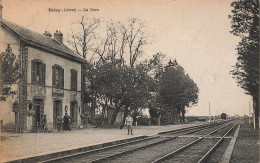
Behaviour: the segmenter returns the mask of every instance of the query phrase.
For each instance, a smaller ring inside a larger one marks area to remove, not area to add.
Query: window
[[[45,65],[42,61],[38,60],[32,60],[31,63],[31,81],[32,83],[45,84]]]
[[[71,69],[71,90],[73,91],[77,91],[77,70]]]
[[[53,67],[52,78],[53,79],[52,82],[53,87],[56,88],[63,89],[64,87],[64,69],[62,69],[62,67],[58,65],[54,65]]]

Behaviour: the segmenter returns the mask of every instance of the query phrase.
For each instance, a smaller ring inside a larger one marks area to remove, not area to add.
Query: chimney
[[[42,34],[49,37],[53,36],[52,35],[52,34],[46,31],[45,30],[45,33]]]
[[[59,42],[62,43],[63,41],[63,35],[60,31],[56,30],[56,32],[54,34],[54,39]]]
[[[1,3],[0,5],[0,20],[2,20],[2,11],[3,7]]]

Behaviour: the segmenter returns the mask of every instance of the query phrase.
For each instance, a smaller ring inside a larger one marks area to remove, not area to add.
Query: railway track
[[[185,152],[189,156],[190,151],[199,151],[198,157],[204,154],[201,158],[201,162],[205,161],[214,150],[220,145],[226,135],[231,132],[235,125],[233,127],[233,121],[225,123],[215,123],[207,125],[203,125],[192,127],[190,127],[172,131],[168,131],[160,133],[157,135],[151,136],[141,139],[113,145],[106,147],[83,152],[75,154],[43,161],[44,162],[108,162],[176,162],[176,160],[182,160],[181,155],[185,156]],[[185,135],[190,135],[193,134],[193,136],[189,137],[179,137]],[[220,139],[218,135],[223,133],[223,130],[225,133]],[[183,157],[185,160],[189,160],[188,157]],[[211,135],[216,137],[209,138]],[[195,159],[200,161],[200,158]],[[199,135],[203,132],[203,135]],[[191,161],[194,162],[194,159]]]
[[[179,148],[172,152],[157,159],[158,160],[153,161],[153,163],[166,162],[195,162],[199,163],[206,162],[207,160],[217,147],[223,142],[225,137],[232,131],[237,124],[233,124],[225,133],[221,138],[213,138],[215,137],[209,138],[211,139],[205,137],[208,136],[220,131],[220,129],[227,129],[227,127],[231,125],[229,124],[208,134],[195,140],[192,142],[180,148]]]

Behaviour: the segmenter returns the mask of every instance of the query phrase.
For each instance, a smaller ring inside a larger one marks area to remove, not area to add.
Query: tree
[[[183,122],[185,118],[185,114],[186,112],[185,107],[189,107],[198,103],[198,96],[199,90],[195,82],[190,78],[188,74],[187,73],[184,77],[183,83],[182,87],[183,86],[182,90],[183,90],[180,94],[180,103],[178,109],[178,114],[182,113],[182,120]]]
[[[72,33],[71,40],[68,41],[68,43],[72,46],[74,50],[77,54],[82,56],[85,60],[86,59],[88,54],[92,51],[94,47],[94,42],[92,41],[96,40],[96,34],[95,32],[99,25],[100,21],[99,19],[91,19],[87,18],[84,16],[82,16],[80,21],[72,25],[72,30],[71,28]]]
[[[81,56],[88,61],[87,62],[86,64],[82,64],[82,74],[81,78],[82,80],[81,89],[83,90],[82,94],[83,98],[83,108],[87,107],[87,103],[91,103],[92,120],[95,116],[96,97],[95,90],[93,89],[88,89],[91,88],[95,88],[87,84],[89,80],[94,81],[89,78],[92,78],[91,74],[93,74],[94,69],[93,56],[88,56],[92,53],[93,54],[94,49],[95,41],[97,41],[96,35],[96,31],[99,26],[100,22],[100,20],[95,18],[91,19],[84,16],[82,16],[80,20],[72,25],[71,28],[72,35],[70,40],[68,40],[68,44],[72,47],[75,53]],[[88,80],[86,80],[86,77],[88,77]]]
[[[171,115],[174,122],[179,119],[176,117],[180,117],[181,112],[182,114],[182,119],[184,120],[185,111],[185,107],[189,107],[189,106],[197,103],[198,99],[198,94],[199,90],[197,86],[194,82],[189,76],[189,75],[185,73],[184,69],[178,64],[176,60],[175,59],[172,63],[171,59],[165,67],[159,82],[159,96],[161,100],[161,104],[165,114],[166,116],[167,112]],[[166,118],[168,117],[167,115]]]
[[[152,80],[148,74],[146,68],[142,64],[138,64],[137,60],[143,54],[143,48],[147,43],[144,27],[144,22],[138,19],[132,18],[124,22],[115,22],[112,20],[107,23],[104,32],[97,36],[96,30],[101,22],[97,19],[90,20],[83,17],[77,25],[77,28],[72,29],[72,38],[69,43],[77,54],[81,55],[86,59],[89,53],[93,53],[87,64],[82,67],[83,71],[83,79],[87,78],[86,84],[82,84],[84,92],[84,98],[86,102],[92,102],[92,109],[94,110],[99,103],[102,107],[103,117],[106,123],[107,121],[106,113],[109,106],[114,108],[110,124],[113,125],[120,110],[124,108],[126,112],[131,111],[134,113],[134,119],[147,104],[148,98],[150,94],[150,86],[147,86]],[[74,32],[80,29],[79,32]],[[98,40],[95,45],[95,40]]]
[[[125,109],[125,117],[129,112],[133,113],[134,122],[136,118],[141,112],[148,104],[148,100],[150,96],[150,91],[153,83],[153,79],[149,76],[142,65],[138,65],[134,68],[127,66],[121,66],[120,63],[117,64],[109,62],[111,63],[104,63],[97,66],[97,70],[95,82],[97,86],[96,90],[99,96],[100,102],[103,103],[103,110],[107,109],[108,104],[114,106],[114,111],[111,118],[110,124],[113,125],[116,119],[116,117],[120,110]]]
[[[8,44],[7,47],[6,51],[1,53],[0,59],[1,61],[1,83],[0,88],[1,90],[0,101],[6,101],[7,97],[12,94],[15,93],[11,91],[12,84],[15,84],[19,78],[19,61],[16,57],[12,51],[10,44]]]
[[[144,22],[138,19],[134,18],[130,18],[125,22],[115,22],[111,19],[109,23],[107,23],[106,29],[106,33],[105,37],[101,40],[99,46],[98,44],[94,51],[100,58],[100,62],[113,62],[116,60],[120,60],[122,65],[127,65],[131,67],[134,67],[137,60],[143,53],[143,49],[148,43],[147,39],[144,28],[145,30]]]
[[[147,82],[144,80],[149,80],[145,75],[146,73],[144,67],[141,65],[137,64],[137,58],[141,56],[143,52],[143,48],[147,43],[144,30],[144,23],[140,20],[134,18],[130,18],[127,22],[115,22],[111,20],[106,27],[106,34],[104,38],[100,41],[101,43],[96,47],[94,51],[97,55],[99,59],[97,63],[101,68],[106,67],[109,72],[103,73],[103,70],[99,72],[104,75],[106,79],[109,84],[104,85],[100,79],[102,86],[98,91],[104,96],[102,96],[105,101],[109,100],[111,104],[115,106],[114,112],[112,115],[111,122],[112,126],[120,109],[125,108],[125,117],[128,112],[132,111],[134,113],[133,118],[135,119],[136,115],[140,113],[140,109],[144,106],[143,98],[147,97],[147,93],[144,87],[141,87],[140,83]],[[110,92],[105,92],[102,90],[110,90]],[[112,77],[118,74],[115,78]],[[105,87],[110,87],[108,88],[102,88]]]
[[[151,59],[145,61],[145,63],[147,66],[148,73],[154,80],[154,84],[151,97],[150,96],[149,107],[148,105],[150,115],[151,117],[152,123],[156,123],[154,121],[156,118],[159,126],[161,124],[160,122],[162,107],[163,103],[161,98],[159,95],[159,81],[162,76],[163,71],[165,66],[165,61],[166,57],[165,55],[160,53],[156,53]]]
[[[231,3],[233,15],[228,15],[231,20],[231,25],[232,29],[230,33],[242,39],[237,46],[236,51],[237,49],[237,62],[231,71],[231,73],[237,82],[239,86],[245,90],[247,95],[248,94],[252,96],[254,105],[253,104],[254,110],[256,123],[258,126],[259,118],[259,0],[238,0]]]
[[[129,63],[131,67],[134,67],[134,65],[136,62],[138,57],[140,57],[143,53],[143,47],[148,44],[146,36],[144,30],[144,22],[139,19],[133,18],[132,18],[128,20],[128,24],[126,26],[122,26],[122,33],[125,33],[126,37],[125,38],[127,42],[128,46],[129,56]]]
[[[136,119],[136,117],[141,113],[143,109],[148,108],[150,101],[152,98],[153,91],[155,86],[155,82],[154,80],[148,73],[146,66],[142,64],[138,64],[140,65],[136,65],[132,79],[134,79],[133,82],[129,83],[131,86],[131,90],[129,93],[129,94],[131,98],[129,98],[130,105],[130,109],[133,115],[132,114],[135,123]]]

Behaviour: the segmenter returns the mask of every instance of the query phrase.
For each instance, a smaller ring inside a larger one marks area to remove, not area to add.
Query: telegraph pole
[[[211,122],[211,118],[210,105],[210,100],[209,102],[209,122]]]

